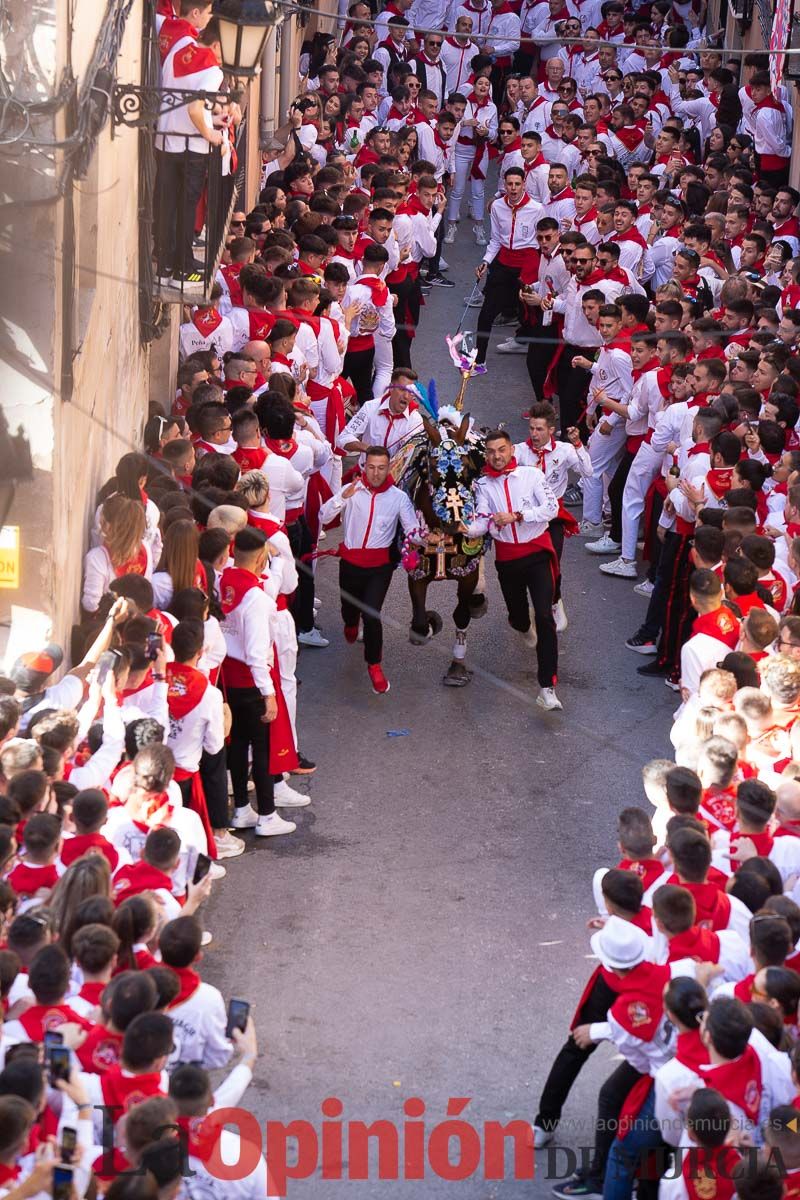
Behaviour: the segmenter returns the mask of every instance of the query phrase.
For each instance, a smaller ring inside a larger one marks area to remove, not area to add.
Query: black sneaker
[[[294,775],[310,775],[316,771],[316,764],[309,760],[302,754],[298,754],[298,766],[290,773]]]
[[[455,285],[453,281],[447,278],[440,272],[436,272],[428,275],[428,284],[438,287],[453,288]]]
[[[564,494],[563,500],[565,507],[580,507],[583,503],[583,494],[581,489],[576,483],[569,486]]]
[[[203,270],[191,269],[173,272],[173,285],[177,288],[187,291],[192,290],[203,290],[205,285],[205,278]]]
[[[601,1186],[594,1182],[577,1175],[573,1175],[563,1183],[559,1184],[552,1189],[552,1194],[560,1200],[573,1200],[573,1198],[580,1198],[580,1200],[602,1200],[603,1191]]]
[[[644,676],[659,677],[665,677],[668,673],[668,669],[666,665],[662,665],[658,661],[654,661],[637,668],[637,673]]]
[[[645,634],[637,633],[625,642],[626,648],[643,655],[653,655],[657,653],[657,645],[655,640]]]

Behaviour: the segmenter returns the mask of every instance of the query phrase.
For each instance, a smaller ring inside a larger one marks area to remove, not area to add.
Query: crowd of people
[[[642,774],[649,809],[627,804],[618,815],[619,862],[594,873],[591,950],[598,960],[545,1085],[533,1131],[540,1152],[554,1139],[572,1084],[598,1042],[611,1040],[621,1058],[600,1090],[593,1156],[556,1196],[774,1200],[800,1192],[800,721],[800,194],[789,185],[792,109],[760,53],[731,58],[716,46],[702,3],[547,0],[390,0],[379,13],[360,0],[342,11],[338,35],[315,33],[301,56],[302,88],[287,115],[286,135],[265,151],[259,201],[235,211],[213,288],[184,310],[175,396],[151,409],[140,447],[122,455],[97,496],[69,660],[56,644],[22,655],[0,681],[0,1196],[85,1195],[94,1187],[114,1200],[267,1195],[265,1159],[236,1183],[213,1178],[214,1110],[238,1104],[251,1080],[258,1047],[248,1005],[201,980],[204,903],[247,837],[291,836],[316,764],[300,750],[296,656],[331,645],[317,622],[316,557],[336,538],[344,641],[363,644],[366,678],[376,696],[388,693],[380,613],[404,546],[432,547],[420,513],[391,475],[398,453],[437,419],[450,447],[464,443],[460,412],[433,409],[411,361],[427,298],[453,287],[444,248],[471,235],[479,259],[465,303],[476,311],[476,364],[494,372],[503,354],[526,355],[528,437],[517,444],[502,426],[480,433],[485,463],[458,534],[491,540],[509,623],[537,658],[540,707],[557,713],[558,636],[568,627],[560,565],[565,537],[579,535],[606,575],[635,581],[647,615],[624,644],[646,660],[638,670],[676,691],[672,758],[649,761]],[[161,223],[156,232],[156,273],[191,297],[204,283],[193,249],[210,146],[230,157],[237,112],[224,104],[219,31],[210,0],[162,0],[156,21],[164,84],[220,95],[163,115],[157,152]],[[454,659],[464,659],[469,612],[457,606]]]

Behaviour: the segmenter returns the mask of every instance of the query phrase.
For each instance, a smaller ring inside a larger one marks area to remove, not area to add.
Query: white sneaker
[[[209,945],[213,940],[213,935],[208,931],[203,931],[201,937],[201,947],[205,947]]]
[[[530,648],[536,648],[538,640],[535,625],[532,623],[528,630],[519,634],[526,646]]]
[[[457,222],[451,221],[448,223],[446,233],[444,239],[444,244],[454,244],[458,230],[458,226]]]
[[[256,836],[276,836],[289,833],[296,830],[296,823],[284,820],[277,812],[274,812],[267,816],[258,816],[255,831]]]
[[[465,305],[469,308],[482,308],[484,296],[479,290],[463,298]]]
[[[510,354],[527,354],[527,346],[512,336],[499,344],[496,348],[499,353]]]
[[[309,796],[291,788],[286,781],[282,780],[274,785],[274,801],[277,806],[284,807],[303,807],[309,805],[311,801]]]
[[[256,826],[258,819],[258,815],[250,804],[244,806],[235,808],[233,818],[231,822],[231,827],[238,829],[248,829]]]
[[[319,611],[322,606],[322,600],[316,597],[313,602],[313,606],[315,614]]]
[[[218,862],[212,861],[208,873],[212,879],[216,880],[225,877],[227,873],[226,869],[220,864]]]
[[[324,648],[329,646],[330,642],[316,627],[312,627],[312,630],[297,633],[297,639],[298,643],[308,647]]]
[[[620,556],[608,563],[600,565],[599,569],[603,574],[625,578],[637,578],[638,572],[635,562],[626,560]]]
[[[553,1132],[549,1132],[535,1125],[534,1126],[534,1145],[535,1149],[541,1149],[551,1141],[554,1135]]]
[[[579,532],[580,536],[598,536],[604,534],[604,525],[601,523],[594,523],[585,519],[580,522]]]
[[[480,246],[484,246],[488,244],[488,240],[484,229],[483,224],[473,224],[473,231],[476,243]]]
[[[568,626],[568,620],[563,602],[563,600],[559,600],[553,607],[553,614],[556,630],[559,633],[565,631]]]
[[[650,597],[654,589],[654,583],[647,578],[636,585],[633,590],[637,594],[646,598]]]
[[[227,832],[225,834],[214,838],[218,860],[221,859],[236,857],[244,853],[245,845],[243,841]]]
[[[449,267],[449,263],[445,260],[443,256],[440,255],[439,264],[439,268],[440,272],[447,270]]]
[[[563,707],[556,694],[554,688],[541,688],[539,695],[536,698],[536,704],[544,709],[549,711],[562,710]]]
[[[585,548],[589,553],[597,555],[618,554],[621,548],[621,543],[615,541],[608,533],[604,533],[598,541],[587,543]]]

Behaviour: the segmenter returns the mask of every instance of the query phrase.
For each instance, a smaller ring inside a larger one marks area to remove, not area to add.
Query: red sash
[[[274,688],[277,705],[277,714],[275,720],[269,725],[270,753],[270,771],[275,774],[294,770],[299,764],[289,713],[282,690],[278,663],[274,660],[270,673]]]

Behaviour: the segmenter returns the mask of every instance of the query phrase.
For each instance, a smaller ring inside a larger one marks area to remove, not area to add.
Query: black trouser
[[[620,462],[608,487],[608,495],[611,511],[611,518],[610,535],[613,540],[622,543],[622,498],[626,481],[636,454],[626,449]]]
[[[555,353],[557,340],[554,334],[552,325],[544,326],[540,319],[536,325],[521,326],[515,335],[516,339],[527,341],[528,346],[526,360],[526,365],[536,400],[541,403],[544,399],[544,385],[551,362]]]
[[[364,658],[368,665],[380,664],[382,657],[383,634],[380,614],[391,580],[395,564],[389,563],[375,567],[359,567],[340,558],[339,573],[341,612],[345,626],[353,628],[358,626],[360,616],[363,621],[364,643]]]
[[[596,1190],[603,1192],[603,1184],[608,1156],[617,1134],[618,1119],[624,1103],[630,1091],[643,1075],[626,1061],[622,1061],[606,1080],[599,1090],[595,1133],[594,1156],[589,1177],[590,1181],[598,1185]]]
[[[481,363],[485,362],[492,325],[499,314],[516,311],[519,297],[519,279],[522,268],[507,266],[495,259],[488,267],[482,307],[479,314],[477,324],[477,361]]]
[[[374,352],[374,345],[368,349],[352,351],[348,350],[344,357],[342,373],[343,377],[350,380],[355,390],[359,408],[372,398],[372,387]]]
[[[562,440],[566,440],[566,430],[573,426],[579,427],[585,436],[586,429],[584,412],[591,376],[590,370],[572,366],[572,358],[582,355],[592,359],[595,352],[593,348],[570,345],[565,345],[556,369],[559,400],[560,436]]]
[[[413,315],[415,311],[418,319],[421,296],[418,281],[407,276],[402,281],[388,285],[391,293],[399,298],[395,310],[396,333],[392,341],[394,367],[411,367],[411,345],[414,328]]]
[[[650,597],[644,623],[640,628],[639,632],[653,640],[657,639],[663,624],[676,556],[681,544],[680,535],[668,530],[661,545],[653,591]]]
[[[557,517],[552,520],[549,524],[549,529],[550,535],[557,557],[559,565],[559,569],[554,588],[554,603],[558,602],[561,598],[561,572],[560,567],[563,551],[565,537],[563,520]]]
[[[430,274],[438,273],[440,269],[440,261],[447,224],[446,216],[443,213],[435,234],[436,244],[436,253],[430,258],[423,260],[423,263],[427,268]]]
[[[690,602],[689,580],[694,569],[691,559],[692,539],[689,535],[676,535],[679,539],[666,598],[665,610],[658,650],[657,662],[672,672],[679,670],[681,648],[691,635],[691,629],[697,615]]]
[[[525,634],[530,628],[529,606],[533,605],[537,638],[538,680],[540,687],[553,687],[556,681],[558,652],[557,637],[553,612],[555,582],[552,558],[547,552],[539,551],[520,558],[496,562],[499,583],[507,607],[509,623],[516,630]]]
[[[292,615],[298,632],[309,632],[314,626],[314,600],[315,592],[312,565],[307,557],[313,552],[313,540],[305,518],[302,514],[297,520],[288,525],[287,533],[296,563],[298,576],[298,585],[291,606]]]
[[[274,784],[270,769],[270,725],[261,720],[266,708],[265,700],[257,688],[228,688],[225,693],[233,717],[228,750],[228,765],[233,786],[234,804],[238,809],[249,804],[247,788],[249,771],[249,756],[252,751],[252,775],[255,786],[258,812],[261,816],[270,815],[274,810]]]
[[[200,774],[204,789],[209,820],[213,829],[224,829],[228,822],[228,797],[226,749],[224,747],[214,755],[203,750],[200,762]]]
[[[194,261],[193,242],[196,208],[206,180],[209,156],[192,152],[175,154],[157,150],[155,249],[158,275],[162,275],[169,271],[190,270]]]
[[[758,165],[758,176],[760,180],[764,185],[778,189],[786,186],[789,181],[790,160],[787,160],[785,166],[777,170],[765,170],[760,167],[760,156],[757,155]]]
[[[570,1034],[562,1046],[552,1064],[540,1098],[538,1113],[534,1122],[536,1126],[548,1131],[553,1131],[559,1122],[564,1104],[577,1077],[598,1043],[592,1043],[586,1048],[579,1047]],[[608,1010],[616,999],[616,995],[599,973],[592,987],[576,1015],[575,1025],[590,1024],[606,1020]]]

